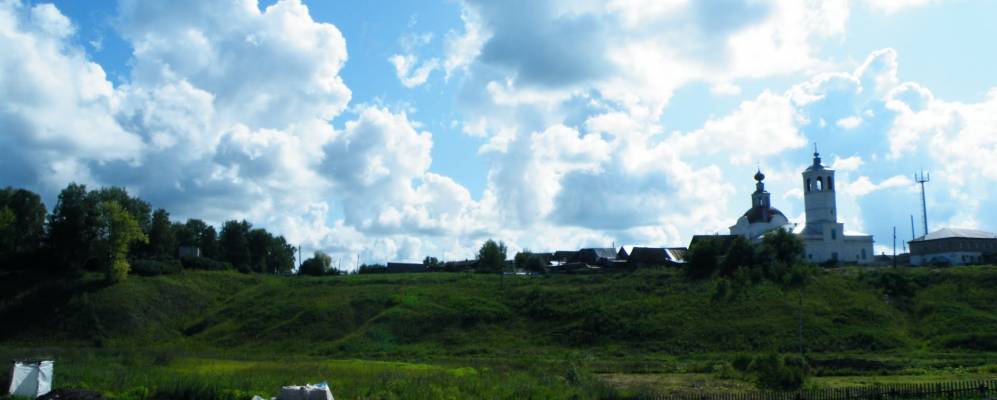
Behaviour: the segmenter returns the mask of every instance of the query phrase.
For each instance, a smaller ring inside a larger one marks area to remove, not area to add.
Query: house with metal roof
[[[997,235],[984,231],[971,229],[943,228],[917,238],[908,242],[910,251],[910,264],[915,265],[961,265],[977,263],[982,263],[987,256],[997,254]]]

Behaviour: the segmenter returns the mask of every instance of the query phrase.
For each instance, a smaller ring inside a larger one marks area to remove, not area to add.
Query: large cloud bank
[[[0,174],[6,183],[36,189],[50,198],[69,182],[124,186],[179,217],[201,217],[215,223],[241,217],[276,230],[307,249],[323,249],[344,258],[419,260],[427,254],[449,259],[470,257],[483,239],[492,237],[537,250],[617,244],[682,245],[692,233],[723,232],[746,205],[755,163],[764,166],[778,206],[796,219],[801,215],[798,172],[809,162],[809,142],[829,143],[824,158],[839,168],[839,204],[850,228],[881,235],[909,214],[891,198],[910,198],[909,161],[915,159],[938,177],[931,200],[939,205],[943,223],[974,226],[997,218],[983,206],[994,200],[989,186],[971,183],[995,181],[997,89],[977,104],[937,100],[926,86],[900,80],[897,54],[891,49],[878,50],[852,69],[820,59],[819,42],[845,34],[849,2],[746,2],[626,1],[532,1],[519,3],[462,2],[462,30],[443,35],[443,54],[415,54],[432,36],[405,41],[404,52],[388,58],[405,88],[419,86],[438,73],[456,93],[463,131],[482,140],[478,156],[489,160],[487,187],[478,199],[452,178],[430,171],[433,134],[404,112],[375,105],[351,103],[351,90],[338,73],[348,61],[347,40],[334,25],[315,21],[299,0],[283,0],[261,10],[255,1],[161,3],[121,1],[117,28],[133,50],[129,77],[115,85],[74,39],[76,26],[53,5],[0,2],[0,107],[1,145],[10,151],[0,161]],[[785,91],[765,91],[744,100],[727,114],[709,118],[697,129],[677,132],[660,122],[677,89],[693,84],[706,85],[716,96],[739,96],[741,82],[773,76],[801,77]],[[901,8],[871,5],[893,14]]]

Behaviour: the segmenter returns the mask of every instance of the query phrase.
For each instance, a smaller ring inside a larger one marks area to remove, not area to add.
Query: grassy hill
[[[18,349],[33,348],[51,352],[69,348],[150,349],[145,354],[169,353],[169,359],[196,353],[226,358],[281,359],[292,357],[402,361],[459,367],[467,365],[520,369],[579,365],[591,373],[710,373],[742,353],[795,352],[797,348],[797,293],[764,281],[718,299],[716,280],[689,281],[675,271],[661,270],[602,275],[506,277],[448,273],[320,277],[275,277],[224,272],[187,271],[180,274],[154,277],[132,277],[116,285],[103,286],[96,275],[53,281],[26,274],[0,276],[0,351],[6,355]],[[966,267],[946,269],[871,270],[848,267],[821,273],[803,292],[804,345],[819,373],[828,375],[984,366],[997,356],[997,267]]]
[[[9,342],[96,344],[118,346],[171,342],[224,349],[247,349],[287,353],[342,356],[399,355],[437,356],[551,354],[578,349],[609,355],[630,353],[671,355],[710,352],[796,351],[797,345],[797,293],[763,282],[723,299],[715,298],[716,281],[688,281],[673,271],[649,271],[626,274],[508,277],[445,273],[324,277],[274,277],[223,272],[188,271],[177,275],[132,278],[113,286],[103,286],[96,277],[41,282],[29,276],[5,276],[0,301],[0,324],[16,328],[3,331],[0,339]],[[822,273],[804,292],[804,336],[809,353],[906,351],[997,350],[997,267],[971,267],[940,270],[912,269],[904,271],[845,269]]]

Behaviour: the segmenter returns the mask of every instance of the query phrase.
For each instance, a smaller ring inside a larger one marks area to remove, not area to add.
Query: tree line
[[[275,235],[262,228],[255,228],[246,220],[232,220],[224,222],[219,230],[199,219],[190,218],[183,222],[171,220],[169,212],[161,208],[153,210],[149,203],[119,187],[105,187],[89,191],[84,184],[71,183],[59,193],[56,203],[49,214],[39,195],[26,189],[7,187],[0,191],[0,265],[8,269],[44,267],[56,272],[79,273],[86,271],[102,271],[108,281],[118,281],[131,273],[156,274],[181,267],[203,269],[232,269],[248,273],[287,274],[293,270],[295,262],[295,249],[282,235]],[[179,256],[181,247],[197,249],[184,257]]]

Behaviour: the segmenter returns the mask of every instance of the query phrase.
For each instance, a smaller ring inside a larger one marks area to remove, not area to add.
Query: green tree
[[[700,279],[709,277],[718,269],[722,256],[724,252],[721,248],[721,241],[719,238],[705,237],[691,244],[686,256],[688,261],[685,270],[685,274],[689,277],[695,279]]]
[[[770,254],[774,262],[780,262],[787,267],[792,267],[801,260],[805,250],[805,246],[802,239],[788,230],[781,228],[768,233],[763,237],[762,244],[766,253]]]
[[[9,209],[10,215],[6,218],[12,218],[7,227],[8,231],[2,233],[7,242],[0,247],[0,254],[30,253],[37,249],[41,243],[44,236],[44,229],[46,209],[41,199],[37,194],[27,190],[8,187],[0,191],[0,209]]]
[[[100,202],[98,238],[97,245],[102,262],[106,280],[110,282],[118,282],[127,276],[129,269],[127,258],[130,245],[135,242],[148,243],[148,238],[131,214],[114,201]]]
[[[274,238],[271,234],[264,229],[257,228],[250,230],[246,235],[246,242],[248,247],[250,258],[249,264],[251,271],[261,273],[269,271],[268,262],[270,258],[271,244]]]
[[[217,260],[221,259],[220,245],[217,232],[213,226],[207,226],[207,228],[202,231],[202,234],[198,242],[198,246],[200,249],[203,257],[209,258]]]
[[[7,206],[0,208],[0,260],[14,254],[14,238],[17,232],[15,227],[16,217],[14,212]]]
[[[514,257],[514,265],[517,270],[526,270],[528,260],[532,255],[532,251],[531,253],[527,248],[522,251],[517,253]]]
[[[81,269],[91,257],[93,243],[98,234],[99,220],[100,216],[96,197],[88,195],[85,185],[71,183],[64,189],[60,193],[56,204],[48,219],[47,242],[51,249],[51,254],[58,268],[65,269]]]
[[[525,271],[536,272],[544,272],[547,264],[545,260],[541,257],[535,254],[531,254],[531,255],[527,260],[525,266]]]
[[[303,275],[319,276],[327,274],[331,269],[332,260],[330,256],[321,251],[316,251],[312,257],[304,261],[299,269],[298,274]]]
[[[251,228],[251,224],[244,220],[240,221],[231,220],[224,223],[222,227],[219,239],[219,250],[221,259],[230,263],[241,271],[249,271],[251,258],[247,236]]]
[[[293,270],[295,263],[295,247],[287,243],[286,239],[282,236],[277,236],[272,239],[269,244],[270,248],[268,252],[268,258],[266,264],[268,268],[267,273],[276,274],[284,274],[289,273]]]
[[[177,243],[176,236],[169,218],[169,213],[163,209],[157,209],[153,214],[151,223],[148,232],[148,255],[158,258],[176,258],[177,254]]]
[[[496,242],[490,239],[483,244],[478,253],[479,271],[484,272],[498,272],[502,271],[506,260],[507,248],[503,242]]]
[[[119,187],[106,187],[89,193],[94,197],[97,204],[104,202],[112,201],[117,203],[133,217],[144,232],[148,233],[150,228],[151,220],[151,207],[149,203],[139,198],[129,195],[126,189]]]
[[[443,266],[436,257],[426,256],[423,261],[423,264],[428,271],[433,271],[441,269]]]
[[[736,272],[739,267],[749,267],[754,265],[754,261],[755,249],[749,241],[742,236],[738,235],[732,238],[731,243],[721,260],[719,273],[723,276],[731,276]]]

